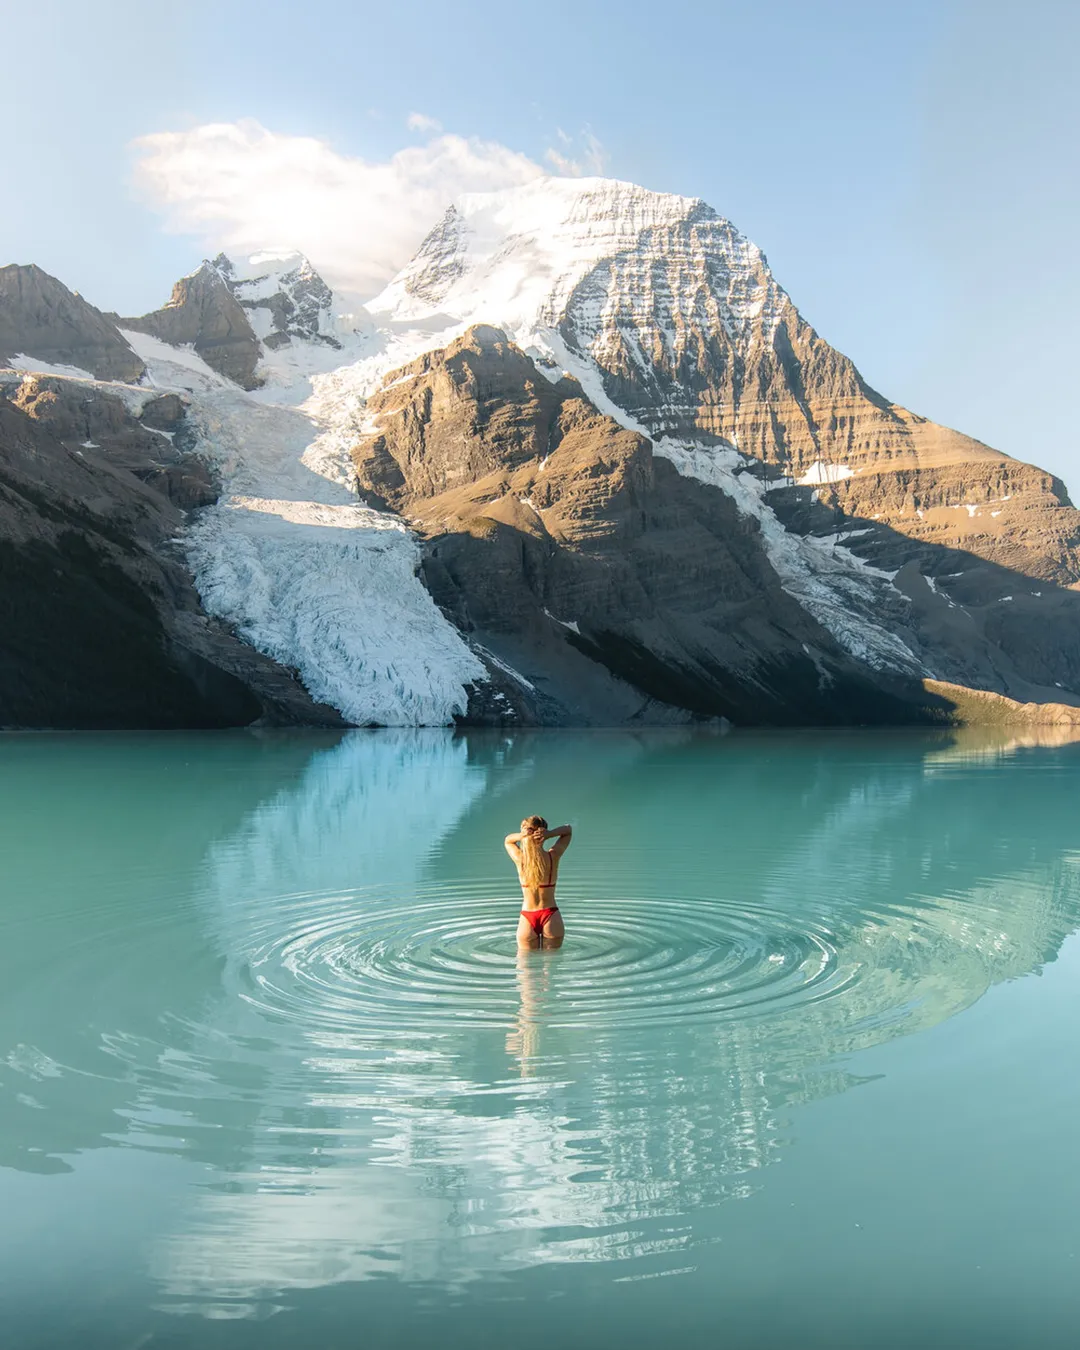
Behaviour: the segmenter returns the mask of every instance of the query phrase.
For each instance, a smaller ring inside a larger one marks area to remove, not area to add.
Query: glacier
[[[314,412],[243,392],[204,365],[194,352],[173,350],[154,338],[131,332],[129,339],[147,365],[150,381],[158,388],[183,390],[192,395],[190,417],[198,430],[201,446],[221,476],[224,489],[218,504],[203,510],[182,541],[206,612],[224,620],[257,649],[297,672],[313,697],[334,707],[354,725],[446,725],[467,709],[466,686],[486,677],[484,666],[438,609],[418,578],[419,550],[414,536],[395,516],[365,508],[329,466],[338,465],[350,414],[339,409],[337,425],[323,428]],[[309,467],[304,458],[312,453],[325,472]],[[333,448],[318,447],[325,436]]]

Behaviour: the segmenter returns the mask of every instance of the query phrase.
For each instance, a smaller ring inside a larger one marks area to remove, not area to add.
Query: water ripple
[[[567,909],[568,939],[562,949],[518,955],[514,948],[513,913],[506,902],[455,893],[443,886],[438,891],[358,908],[354,897],[341,897],[336,906],[319,905],[306,919],[296,920],[297,897],[286,898],[294,923],[281,931],[268,921],[248,950],[242,997],[267,1014],[327,1027],[435,1029],[449,1021],[505,1027],[519,1010],[519,961],[559,963],[558,995],[546,1008],[547,1023],[637,1027],[706,1016],[742,1018],[838,996],[858,974],[859,964],[842,958],[831,930],[769,908],[690,898],[596,897]]]

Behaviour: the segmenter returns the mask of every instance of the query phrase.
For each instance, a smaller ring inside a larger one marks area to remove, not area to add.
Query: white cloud
[[[422,146],[407,147],[381,163],[339,153],[323,140],[275,133],[250,119],[203,125],[187,131],[154,133],[135,140],[134,184],[139,195],[162,214],[168,231],[196,236],[207,253],[223,249],[239,256],[265,249],[301,249],[334,286],[371,296],[404,264],[449,203],[462,192],[495,190],[520,184],[545,173],[538,163],[496,142],[442,133]]]
[[[406,120],[406,125],[409,130],[428,133],[438,133],[442,131],[442,126],[439,121],[425,114],[417,112],[411,112]]]
[[[600,141],[590,129],[584,129],[580,136],[581,148],[574,154],[574,138],[558,127],[556,134],[564,150],[551,147],[546,150],[544,159],[562,176],[604,175],[607,155]]]

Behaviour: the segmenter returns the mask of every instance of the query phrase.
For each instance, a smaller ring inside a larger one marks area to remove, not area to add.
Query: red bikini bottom
[[[521,911],[521,915],[525,918],[535,933],[542,938],[544,926],[553,914],[558,913],[558,907],[554,907]]]

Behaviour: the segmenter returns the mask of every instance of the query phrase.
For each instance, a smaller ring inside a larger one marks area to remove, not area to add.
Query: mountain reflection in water
[[[974,1003],[991,985],[1039,970],[1080,923],[1073,798],[1060,785],[1076,767],[1076,747],[990,734],[746,735],[684,731],[594,733],[355,732],[340,736],[242,735],[212,738],[16,739],[0,756],[14,883],[0,997],[8,1042],[0,1046],[0,1163],[31,1173],[68,1171],[87,1150],[119,1147],[173,1156],[204,1169],[149,1250],[160,1307],[233,1316],[271,1308],[283,1292],[379,1276],[446,1284],[542,1263],[668,1258],[673,1272],[694,1258],[703,1210],[753,1193],[798,1138],[795,1108],[861,1084],[855,1052],[931,1027]],[[569,937],[559,952],[515,952],[516,889],[500,838],[531,810],[574,821],[577,833],[558,888]],[[56,851],[40,821],[65,820],[65,849]]]

